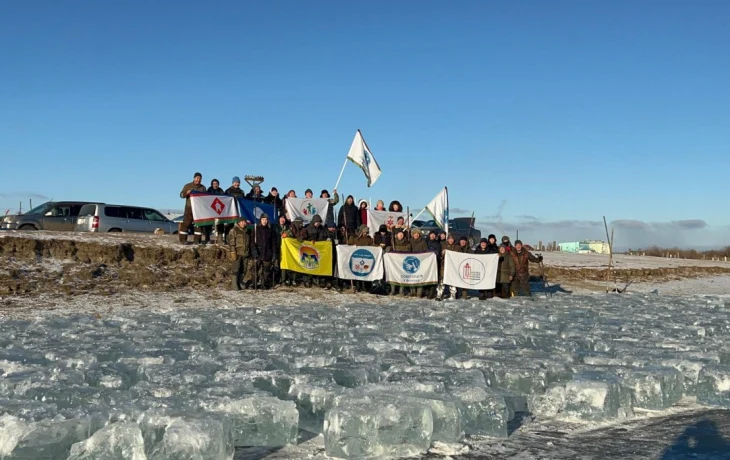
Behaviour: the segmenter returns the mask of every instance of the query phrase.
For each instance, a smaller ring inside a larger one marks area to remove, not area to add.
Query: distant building
[[[580,247],[580,243],[578,242],[566,242],[564,243],[559,243],[558,246],[560,251],[563,252],[572,253],[576,253],[578,252]]]
[[[588,241],[574,242],[566,242],[557,244],[561,252],[587,254],[591,253],[602,254],[609,254],[609,248],[608,244],[602,241],[594,240],[586,240]]]

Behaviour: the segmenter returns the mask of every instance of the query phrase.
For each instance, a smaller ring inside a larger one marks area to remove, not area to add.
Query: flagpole
[[[445,224],[447,236],[448,238],[449,232],[449,205],[448,192],[448,188],[444,186],[444,189],[446,193],[446,201]]]
[[[346,157],[342,168],[338,178],[335,187],[334,185],[334,189],[337,189],[343,174],[348,161],[348,158]]]
[[[418,217],[425,212],[426,208],[423,208],[413,219],[414,221],[418,219]]]

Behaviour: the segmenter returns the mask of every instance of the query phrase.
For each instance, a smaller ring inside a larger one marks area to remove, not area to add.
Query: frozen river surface
[[[568,296],[537,300],[420,302],[399,299],[387,304],[352,303],[335,307],[303,302],[297,305],[218,309],[213,303],[198,308],[117,310],[112,314],[41,315],[34,319],[0,319],[0,459],[215,460],[269,456],[273,458],[375,458],[412,456],[482,458],[718,458],[730,457],[730,348],[730,298],[719,296],[670,297],[637,295]],[[88,310],[106,311],[101,303]]]

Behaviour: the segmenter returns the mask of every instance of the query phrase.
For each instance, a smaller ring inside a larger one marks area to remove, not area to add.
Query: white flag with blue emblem
[[[364,140],[360,130],[357,130],[349,151],[347,158],[362,169],[368,181],[368,187],[372,186],[380,176],[382,172],[372,153]]]
[[[337,268],[338,278],[348,280],[371,281],[381,280],[384,274],[383,259],[383,250],[379,247],[341,245],[336,246],[337,256]]]

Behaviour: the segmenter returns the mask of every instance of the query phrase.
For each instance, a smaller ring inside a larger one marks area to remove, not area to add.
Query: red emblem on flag
[[[217,198],[211,203],[210,207],[219,215],[221,215],[225,209],[225,204],[218,198]]]

